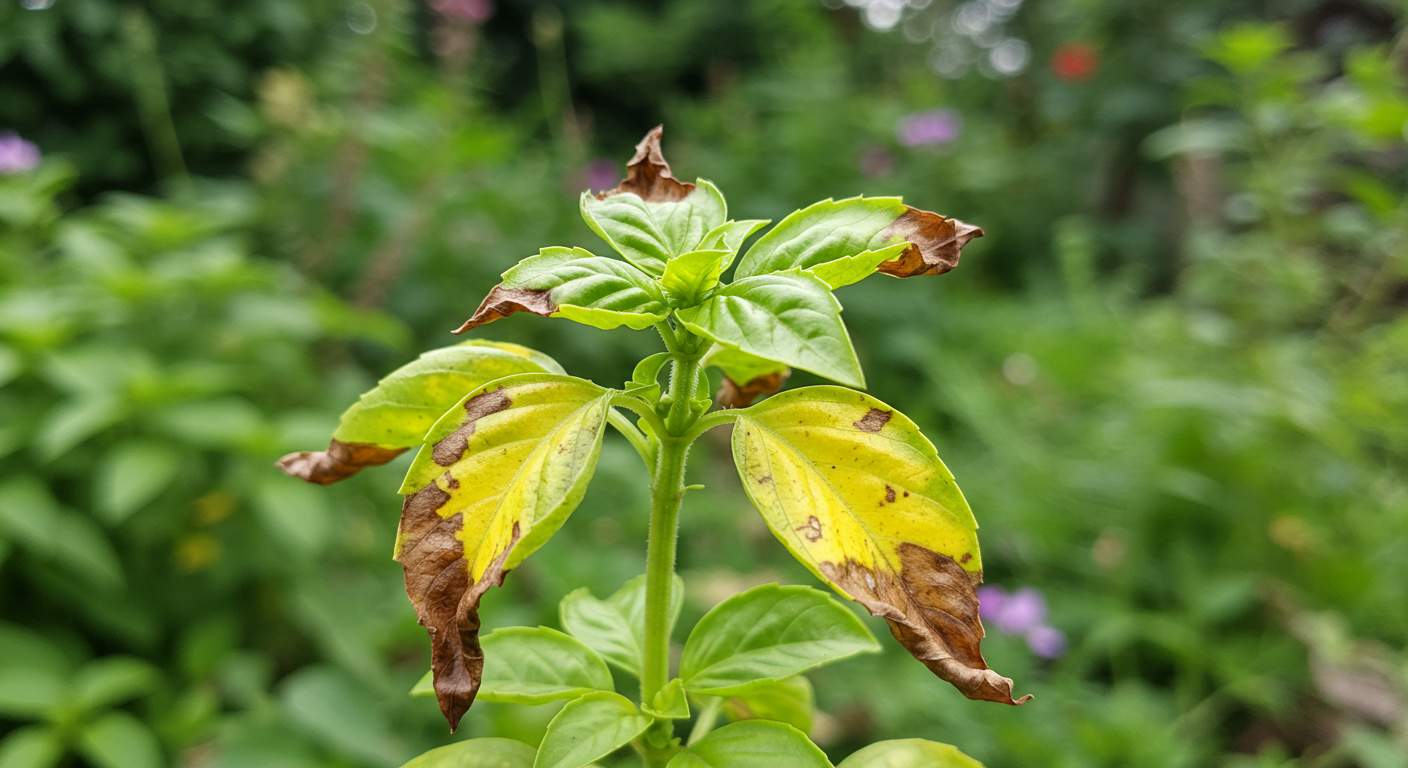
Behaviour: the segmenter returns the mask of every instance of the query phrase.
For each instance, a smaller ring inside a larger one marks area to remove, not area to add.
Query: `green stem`
[[[669,606],[674,577],[679,513],[683,499],[685,471],[688,443],[677,437],[664,436],[658,443],[652,481],[652,505],[647,552],[646,579],[645,627],[641,683],[641,701],[651,703],[670,677],[669,649],[670,641]],[[664,764],[655,750],[667,748],[673,735],[670,720],[660,720],[654,725],[644,740],[648,746],[656,748],[646,753],[647,766]]]

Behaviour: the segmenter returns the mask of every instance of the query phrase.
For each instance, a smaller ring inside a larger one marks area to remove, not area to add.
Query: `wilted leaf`
[[[983,768],[982,764],[950,745],[921,739],[902,739],[876,743],[855,752],[840,763],[836,768]]]
[[[467,740],[430,750],[404,764],[401,768],[532,768],[536,752],[534,748],[521,742],[504,738],[485,737]]]
[[[724,726],[712,732],[677,755],[667,764],[667,768],[805,768],[831,768],[831,764],[822,751],[801,732],[786,724],[761,720],[751,720]]]
[[[668,309],[659,287],[649,275],[622,261],[595,255],[584,249],[553,246],[541,249],[538,255],[524,259],[503,274],[501,283],[492,289],[471,317],[454,332],[461,333],[519,312],[528,312],[545,317],[560,317],[598,328],[611,329],[623,325],[636,330],[648,328],[667,317]]]
[[[548,356],[520,345],[474,339],[454,346],[429,351],[389,374],[343,413],[327,451],[304,451],[285,455],[278,464],[286,473],[314,483],[329,484],[358,473],[362,468],[386,463],[410,447],[418,446],[429,427],[467,392],[491,380],[517,373],[539,372],[562,373],[561,367]]]
[[[724,704],[724,712],[729,719],[737,721],[753,719],[774,721],[786,723],[805,733],[810,733],[813,721],[814,699],[813,689],[808,679],[801,675],[789,678],[759,683],[727,699]]]
[[[877,270],[898,277],[941,274],[957,266],[962,246],[983,233],[980,228],[934,213],[907,206],[898,197],[855,197],[838,201],[826,199],[790,214],[756,242],[741,259],[736,277],[740,278],[800,268],[814,273],[833,288],[857,282]]]
[[[929,669],[971,698],[1014,704],[1011,681],[988,669],[979,648],[983,635],[975,589],[982,576],[974,516],[934,447],[910,420],[867,394],[821,385],[782,393],[739,413],[733,436],[734,456],[745,490],[775,535],[797,559],[844,596],[852,598],[888,622],[895,637]]]
[[[790,376],[791,371],[786,365],[715,344],[702,360],[702,365],[720,368],[724,375],[715,399],[716,403],[724,408],[737,408],[746,407],[759,398],[773,394],[780,390]]]
[[[809,273],[794,270],[742,279],[722,288],[701,304],[677,311],[677,317],[690,331],[731,349],[812,372],[851,386],[864,387],[864,376],[841,317],[841,306],[824,282]]]
[[[550,721],[539,748],[533,768],[581,768],[613,752],[641,734],[652,724],[652,718],[639,712],[635,704],[619,694],[608,692],[596,692],[571,701]]]
[[[584,193],[581,199],[582,215],[589,227],[626,259],[652,275],[659,276],[670,258],[695,249],[703,239],[725,221],[727,208],[723,196],[711,183],[701,179],[692,184],[675,179],[659,147],[664,127],[656,126],[642,139],[627,166],[627,177],[617,188],[596,194]]]
[[[585,587],[575,590],[564,597],[559,606],[560,620],[563,628],[621,669],[639,676],[643,656],[645,612],[645,576],[638,576],[628,581],[606,600],[596,599]],[[668,627],[673,628],[682,608],[684,588],[682,580],[676,575],[672,581]]]
[[[879,645],[857,616],[825,593],[805,586],[765,584],[732,596],[709,611],[693,629],[685,645],[679,671],[689,692],[713,695],[730,695],[744,690],[760,681],[785,679],[814,668],[862,653],[879,651]]]
[[[478,605],[483,595],[554,533],[582,498],[598,458],[611,393],[586,380],[551,374],[520,374],[491,382],[472,391],[432,426],[400,489],[406,495],[395,554],[404,567],[406,590],[432,640],[432,663],[437,699],[453,729],[479,690],[484,658],[480,647]]]

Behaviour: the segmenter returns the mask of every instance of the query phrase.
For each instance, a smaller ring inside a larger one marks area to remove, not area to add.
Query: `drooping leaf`
[[[751,720],[722,726],[671,759],[667,768],[803,768],[833,768],[824,753],[801,732],[787,724],[761,720]]]
[[[159,768],[165,764],[159,743],[150,729],[135,717],[123,711],[111,711],[85,724],[78,735],[78,750],[90,764],[102,768]]]
[[[801,675],[781,680],[761,682],[727,699],[724,704],[724,712],[729,719],[737,721],[755,719],[776,721],[786,723],[805,733],[811,733],[814,711],[814,695],[812,686],[807,678]]]
[[[584,192],[581,199],[581,213],[588,226],[628,261],[654,276],[661,276],[669,259],[695,249],[705,236],[727,219],[727,208],[722,194],[713,184],[701,179],[692,184],[675,179],[661,151],[662,126],[656,126],[642,139],[627,166],[627,177],[617,188],[599,193]]]
[[[722,248],[731,252],[727,263],[731,264],[742,245],[751,235],[769,224],[771,220],[761,219],[749,219],[747,220],[729,220],[717,226],[705,235],[698,247],[702,249]]]
[[[740,278],[801,268],[813,272],[833,288],[856,282],[877,270],[898,277],[941,274],[957,266],[963,245],[982,234],[982,229],[941,215],[907,206],[898,197],[856,197],[839,200],[826,199],[790,214],[756,242],[741,259],[736,276]]]
[[[694,250],[671,259],[666,265],[660,283],[667,293],[671,304],[675,306],[691,306],[699,302],[707,292],[717,285],[731,255],[730,250]]]
[[[583,496],[599,454],[612,393],[586,380],[552,374],[517,374],[474,389],[432,426],[401,487],[405,498],[395,556],[404,567],[407,592],[432,640],[432,666],[438,701],[453,729],[475,698],[483,670],[483,655],[478,638],[478,603],[487,590],[501,584],[505,574],[544,543],[558,529]]]
[[[790,370],[786,365],[715,344],[703,359],[701,364],[719,368],[725,375],[715,399],[722,408],[739,408],[748,406],[758,398],[768,396],[780,390],[790,376]]]
[[[485,737],[471,739],[430,750],[405,763],[401,768],[532,768],[536,752],[533,747],[518,741],[504,738]]]
[[[784,392],[741,412],[734,428],[733,452],[745,490],[776,537],[809,569],[836,590],[887,621],[895,638],[929,669],[970,697],[1013,704],[1011,681],[988,669],[979,648],[983,635],[975,589],[982,576],[975,521],[967,502],[934,448],[912,421],[865,393],[821,385]]]
[[[697,623],[686,642],[679,670],[689,692],[712,695],[730,695],[763,680],[781,680],[860,653],[879,651],[879,645],[857,616],[825,593],[809,587],[766,584],[739,593],[717,605]]]
[[[851,386],[864,387],[864,377],[848,334],[841,319],[841,306],[824,282],[809,273],[794,270],[742,279],[723,288],[699,305],[678,310],[677,317],[691,331],[728,348],[812,372]]]
[[[611,674],[600,656],[582,643],[567,634],[545,627],[507,627],[490,633],[481,640],[485,661],[483,678],[479,696],[485,700],[525,704],[540,704],[555,700],[570,699],[595,690],[614,690]]]
[[[561,367],[546,355],[516,344],[479,340],[474,340],[430,351],[386,376],[342,414],[339,424],[326,451],[289,453],[280,460],[279,467],[288,474],[314,483],[327,484],[349,477],[365,467],[387,463],[408,448],[418,446],[427,430],[451,406],[469,391],[489,381],[513,374],[534,372],[563,373]]]
[[[564,597],[559,606],[560,621],[565,630],[602,655],[608,662],[638,677],[643,659],[645,613],[645,579],[643,575],[631,579],[605,600],[597,599],[585,588],[575,590]],[[669,628],[673,628],[682,608],[684,587],[682,580],[676,575],[673,580],[669,604]]]
[[[611,329],[623,325],[636,330],[647,328],[664,319],[668,310],[664,297],[655,281],[639,269],[619,260],[595,255],[584,249],[553,246],[541,249],[538,255],[524,259],[502,275],[502,282],[493,288],[474,313],[455,333],[461,333],[519,312],[528,312],[545,317],[560,317],[598,328]]]
[[[653,717],[665,719],[686,719],[690,717],[690,708],[682,679],[674,678],[659,690],[649,704],[642,706],[642,710]]]
[[[982,764],[950,745],[921,739],[901,739],[875,743],[852,754],[840,763],[836,768],[983,768]]]
[[[650,726],[652,719],[639,711],[634,703],[619,694],[608,692],[594,692],[569,702],[549,723],[535,759],[534,768],[582,768],[620,748],[638,736]]]

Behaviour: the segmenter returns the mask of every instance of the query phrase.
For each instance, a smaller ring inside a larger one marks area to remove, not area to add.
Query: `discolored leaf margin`
[[[364,443],[344,443],[334,438],[330,440],[327,449],[320,451],[301,451],[288,454],[279,459],[277,466],[288,475],[316,484],[327,485],[335,483],[357,474],[364,468],[386,464],[401,455],[407,448],[386,448]]]
[[[866,394],[837,387],[819,386],[789,391],[741,412],[734,428],[734,457],[746,492],[777,538],[808,568],[842,594],[888,622],[892,635],[931,671],[971,698],[1016,705],[1031,698],[1012,698],[1012,681],[989,669],[979,650],[983,632],[975,589],[982,579],[974,520],[952,477],[931,444],[906,417]],[[889,467],[890,475],[877,474],[877,467]]]
[[[727,409],[747,407],[759,398],[771,395],[781,390],[791,373],[789,368],[782,369],[758,376],[739,384],[725,374],[715,400],[721,408]]]
[[[628,161],[626,177],[617,187],[594,194],[597,199],[604,199],[613,195],[625,193],[635,194],[647,202],[671,202],[681,200],[697,188],[695,184],[680,181],[673,176],[671,169],[662,152],[663,125],[657,125],[649,131],[636,146],[634,156]]]
[[[549,538],[581,500],[599,454],[612,392],[585,380],[553,374],[520,374],[496,380],[472,391],[430,429],[401,489],[405,497],[394,559],[403,565],[407,593],[431,639],[434,688],[441,709],[453,731],[476,697],[483,675],[484,657],[479,638],[479,602],[489,589],[500,586],[508,572]],[[478,533],[477,539],[463,536],[467,530]]]

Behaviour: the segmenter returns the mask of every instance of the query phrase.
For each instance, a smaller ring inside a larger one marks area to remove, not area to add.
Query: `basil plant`
[[[566,700],[536,748],[506,739],[470,739],[426,753],[410,765],[579,768],[632,746],[645,765],[678,768],[831,765],[803,731],[811,716],[807,670],[880,648],[865,624],[841,602],[812,587],[765,585],[734,596],[709,611],[686,637],[677,668],[671,668],[670,644],[683,590],[673,570],[689,449],[709,429],[731,428],[733,456],[743,488],[777,539],[826,586],[886,621],[895,639],[929,670],[970,698],[1014,704],[1012,682],[986,666],[975,587],[983,575],[975,519],[952,475],[914,421],[869,394],[833,290],[879,273],[899,277],[942,274],[957,265],[961,248],[982,230],[886,196],[824,200],[790,214],[742,249],[769,221],[730,218],[722,192],[709,181],[679,182],[661,154],[659,126],[642,139],[618,188],[581,196],[581,215],[616,256],[601,256],[580,247],[549,246],[511,267],[457,333],[469,332],[519,312],[601,327],[658,333],[665,349],[642,360],[625,386],[613,388],[566,374],[551,357],[523,346],[478,339],[431,351],[387,376],[344,413],[326,451],[292,453],[279,462],[284,471],[313,483],[332,483],[414,448],[417,452],[399,490],[404,498],[395,551],[410,599],[430,638],[432,670],[418,690],[434,695],[452,731],[476,699],[529,704]],[[480,599],[561,528],[587,491],[608,425],[633,445],[650,474],[652,493],[646,572],[603,600],[579,589],[561,601],[561,630],[512,626],[481,635]],[[841,762],[842,767],[977,765],[947,744],[904,739],[872,745]],[[792,367],[844,384],[780,390]],[[612,668],[639,680],[638,701],[618,694]],[[708,392],[707,367],[720,368],[723,384],[716,398]],[[676,728],[693,720],[687,740]]]

